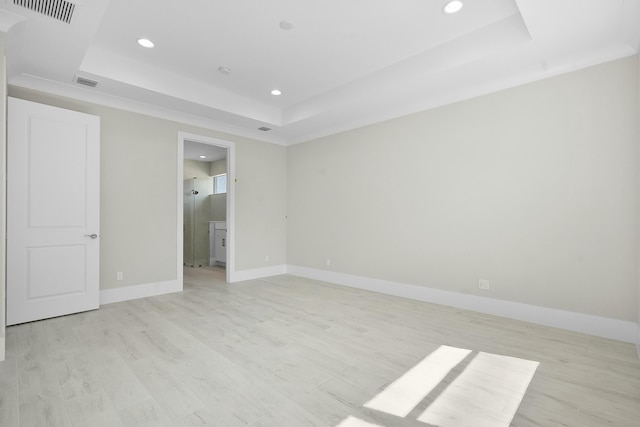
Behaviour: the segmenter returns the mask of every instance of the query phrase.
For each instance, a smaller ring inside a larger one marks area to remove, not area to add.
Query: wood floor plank
[[[148,399],[129,406],[118,411],[120,419],[125,427],[172,427],[176,425],[175,421],[171,420],[156,401],[152,399]]]
[[[180,420],[197,411],[205,408],[206,406],[187,386],[168,370],[162,366],[160,362],[142,360],[132,365],[136,375],[143,385],[161,406],[166,414],[173,420]]]
[[[58,361],[54,363],[62,396],[65,400],[69,400],[81,397],[102,391],[102,385],[98,377],[95,372],[95,364],[82,352],[77,353],[70,353],[66,355],[65,360]]]
[[[432,391],[410,412],[396,416],[363,406],[441,346],[446,346],[539,362],[538,367],[511,423],[511,427],[637,427],[640,416],[640,365],[634,345],[527,323],[284,275],[227,285],[221,269],[185,268],[185,292],[106,305],[97,310],[7,328],[7,361],[0,363],[0,425],[15,426],[189,426],[264,427],[337,426],[342,422],[389,427],[426,427],[417,418],[431,406],[439,403],[447,388],[463,375],[470,362],[466,360],[447,373]],[[470,396],[472,404],[495,405],[488,391],[481,396]],[[475,388],[493,387],[491,381],[474,382]]]
[[[122,427],[122,423],[116,411],[109,398],[104,391],[100,389],[99,391],[79,395],[65,400],[65,404],[71,423],[74,427],[79,426],[104,427]]]
[[[182,421],[182,426],[187,427],[216,426],[222,425],[226,427],[246,427],[248,424],[236,416],[224,406],[209,409],[207,408],[200,410],[186,417]]]
[[[13,353],[7,353],[5,362],[0,362],[0,426],[19,426],[19,407],[18,368],[17,359]]]
[[[68,417],[64,400],[60,397],[51,397],[45,400],[32,400],[20,403],[19,427],[34,427],[38,426],[57,427],[73,427]]]
[[[105,392],[116,409],[119,410],[144,401],[150,400],[152,397],[148,390],[140,381],[117,351],[112,349],[106,351],[98,350],[88,353],[88,357],[94,362],[94,372],[98,377]]]

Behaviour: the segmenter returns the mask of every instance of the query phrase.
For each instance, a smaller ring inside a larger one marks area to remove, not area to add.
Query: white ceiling
[[[227,156],[227,148],[224,147],[188,141],[184,141],[184,160],[190,160],[206,162],[212,162],[218,160],[225,159]],[[205,158],[200,158],[200,156],[205,156]]]
[[[0,29],[8,30],[7,47],[8,83],[133,110],[282,144],[290,144],[472,97],[637,53],[640,47],[640,0],[465,0],[462,11],[452,16],[441,13],[445,0],[97,0],[72,1],[76,6],[70,25],[13,4],[18,0],[0,0]],[[99,81],[97,88],[87,88],[74,82],[75,75]],[[143,49],[135,41],[144,36],[157,44],[154,49]],[[232,69],[228,76],[217,71],[220,66]],[[284,93],[277,98],[269,93],[275,87]],[[282,20],[292,25],[290,30],[281,29]],[[259,126],[273,129],[267,132],[259,131]]]

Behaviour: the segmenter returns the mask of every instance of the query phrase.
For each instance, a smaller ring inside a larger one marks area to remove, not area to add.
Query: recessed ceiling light
[[[227,75],[231,73],[231,69],[228,67],[224,66],[220,66],[219,68],[218,66],[218,71],[222,74]]]
[[[443,8],[443,12],[448,15],[457,13],[461,10],[464,4],[461,0],[453,0],[446,3]]]
[[[137,43],[141,46],[147,48],[152,48],[155,46],[154,43],[150,40],[145,38],[141,38],[137,40]]]
[[[199,158],[204,159],[207,157],[204,155],[200,155]]]
[[[279,24],[280,28],[283,30],[287,31],[293,29],[293,24],[287,21],[281,21]]]
[[[278,96],[282,94],[281,90],[275,89],[271,91],[271,94],[275,96]]]

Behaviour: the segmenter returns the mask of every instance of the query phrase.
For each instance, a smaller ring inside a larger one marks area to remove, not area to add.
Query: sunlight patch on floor
[[[509,427],[532,379],[539,365],[539,362],[483,352],[479,352],[471,360],[432,403],[418,416],[417,420],[426,424],[441,427]],[[470,350],[442,345],[430,354],[362,406],[405,419],[447,376],[452,377],[451,371],[462,363],[473,352]],[[383,427],[349,416],[336,427]]]
[[[376,424],[369,423],[357,418],[352,416],[349,416],[339,424],[335,427],[383,427]]]
[[[445,427],[462,427],[472,425],[476,427],[508,427],[512,420],[522,400],[539,364],[533,361],[481,352],[471,361],[462,374],[455,379],[446,389],[417,419],[422,422]]]
[[[388,386],[381,392],[363,406],[400,417],[406,417],[449,373],[455,367],[470,354],[471,350],[445,346],[441,346]]]

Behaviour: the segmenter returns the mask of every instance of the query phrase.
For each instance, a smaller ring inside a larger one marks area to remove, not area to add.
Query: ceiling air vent
[[[61,21],[66,23],[70,23],[76,6],[75,4],[65,0],[13,0],[13,4],[23,7]]]
[[[259,127],[258,129],[262,131],[270,131],[271,129],[272,128],[264,127]]]
[[[78,76],[77,75],[75,80],[77,84],[83,85],[94,88],[97,86],[98,82],[90,79]]]

